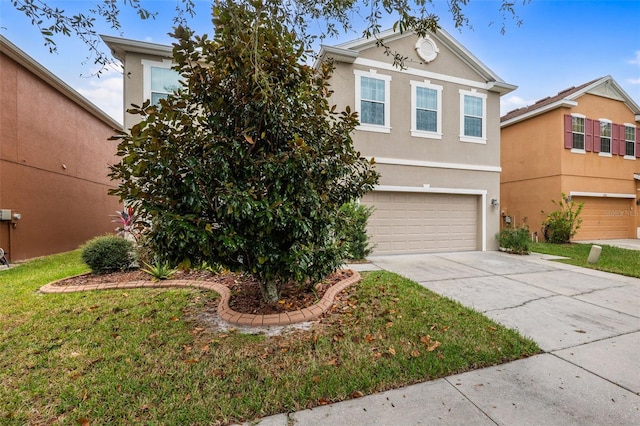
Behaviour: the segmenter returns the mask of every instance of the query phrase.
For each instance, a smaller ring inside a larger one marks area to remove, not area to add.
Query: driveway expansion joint
[[[346,269],[351,275],[335,284],[327,290],[321,300],[312,306],[295,311],[269,315],[241,313],[233,310],[228,305],[231,295],[229,288],[218,283],[203,281],[187,281],[181,280],[174,283],[167,281],[148,282],[134,281],[126,283],[110,283],[94,285],[63,286],[57,285],[62,279],[45,285],[38,290],[45,294],[78,292],[82,291],[145,288],[167,288],[171,287],[180,288],[190,287],[214,291],[220,295],[220,299],[218,303],[217,312],[221,319],[230,323],[237,325],[264,326],[288,325],[313,320],[319,317],[331,308],[335,297],[343,290],[360,281],[361,277],[357,271],[350,269]]]

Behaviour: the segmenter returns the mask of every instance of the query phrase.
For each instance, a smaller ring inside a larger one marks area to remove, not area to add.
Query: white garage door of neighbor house
[[[478,196],[424,193],[384,192],[371,192],[362,198],[361,203],[375,208],[368,222],[368,230],[375,254],[426,253],[430,252],[469,251],[478,250]]]
[[[573,197],[573,201],[585,203],[580,215],[583,221],[574,239],[579,240],[610,239],[622,239],[634,237],[632,230],[635,217],[632,214],[632,199],[610,198],[580,197]]]

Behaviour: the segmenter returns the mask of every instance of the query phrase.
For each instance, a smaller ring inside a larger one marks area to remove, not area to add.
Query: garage
[[[362,198],[362,203],[375,208],[369,220],[368,230],[375,254],[390,254],[469,251],[480,249],[479,238],[479,213],[480,195],[469,195],[411,192],[396,192],[374,191]]]
[[[612,239],[620,239],[633,238],[632,232],[634,220],[633,200],[626,198],[616,198],[606,197],[602,198],[592,197],[573,197],[574,202],[585,203],[580,216],[583,221],[574,239],[579,240]]]

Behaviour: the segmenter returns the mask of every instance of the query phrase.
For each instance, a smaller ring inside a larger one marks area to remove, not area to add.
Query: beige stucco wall
[[[497,250],[497,244],[494,237],[500,227],[500,209],[489,205],[492,198],[499,199],[500,136],[499,117],[500,94],[474,86],[485,83],[484,79],[435,37],[434,39],[440,50],[436,59],[425,64],[413,50],[418,37],[411,36],[389,43],[390,47],[409,58],[406,64],[408,71],[377,69],[378,75],[391,75],[390,92],[390,115],[391,130],[389,134],[358,130],[353,135],[355,147],[364,156],[377,158],[382,161],[387,159],[429,163],[429,165],[402,165],[377,163],[376,168],[381,174],[380,185],[419,187],[426,185],[435,188],[486,190],[486,241],[488,250]],[[417,137],[411,136],[411,81],[425,82],[425,76],[412,75],[413,69],[445,75],[447,79],[428,78],[430,83],[442,86],[442,140]],[[487,144],[460,142],[460,90],[469,90],[473,88],[487,96]],[[331,83],[334,92],[329,102],[342,110],[348,107],[355,111],[355,70],[370,71],[376,67],[359,64],[337,63]],[[388,65],[392,64],[392,58],[385,55],[383,49],[373,47],[359,52],[359,59],[378,61]],[[474,82],[473,86],[459,82],[469,80]],[[483,223],[480,216],[477,223]]]
[[[617,155],[605,157],[589,151],[584,154],[574,153],[564,147],[564,114],[579,113],[593,119],[605,118],[619,124],[635,122],[635,115],[622,101],[590,94],[585,94],[577,99],[578,106],[570,108],[559,108],[503,128],[501,162],[502,166],[501,185],[502,209],[507,214],[520,218],[527,217],[531,231],[538,231],[545,216],[540,211],[550,212],[557,208],[550,200],[559,200],[561,193],[581,192],[619,194],[637,194],[637,184],[633,176],[640,171],[640,160],[629,160]],[[637,224],[630,226],[628,238],[636,238],[635,226],[640,226],[637,206],[633,202],[633,211],[629,214],[634,217]],[[580,231],[574,239],[581,240]]]
[[[124,62],[125,66],[123,82],[124,104],[125,112],[124,113],[124,125],[125,129],[129,129],[140,120],[140,116],[129,114],[125,110],[130,109],[132,104],[140,106],[149,97],[144,95],[144,71],[143,60],[162,63],[167,60],[166,66],[170,68],[171,64],[170,58],[130,52],[126,52],[126,57]]]

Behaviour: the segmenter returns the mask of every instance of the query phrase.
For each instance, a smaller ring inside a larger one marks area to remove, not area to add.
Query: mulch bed
[[[262,296],[258,282],[249,276],[232,273],[214,274],[207,271],[179,271],[165,282],[169,283],[173,280],[189,280],[215,282],[227,286],[231,291],[231,297],[229,303],[230,308],[237,312],[263,315],[289,312],[312,306],[322,298],[327,289],[352,275],[350,271],[340,270],[335,272],[319,283],[313,286],[290,282],[283,286],[279,302],[275,304],[268,304],[263,301]],[[120,283],[134,281],[153,281],[151,275],[139,270],[98,275],[94,274],[87,274],[62,280],[55,284],[59,286],[79,286],[93,284]]]

